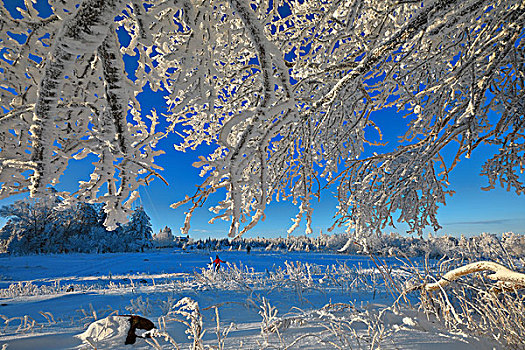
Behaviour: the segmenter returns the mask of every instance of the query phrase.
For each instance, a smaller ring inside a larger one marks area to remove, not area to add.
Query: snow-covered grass
[[[84,332],[95,321],[110,323],[106,318],[132,314],[144,316],[154,322],[156,329],[151,339],[138,338],[134,345],[124,345],[123,339],[90,339],[98,349],[114,348],[167,349],[384,349],[427,349],[434,348],[465,349],[502,347],[485,336],[467,335],[463,326],[444,328],[450,324],[437,307],[432,310],[430,297],[418,305],[419,291],[406,295],[401,292],[407,287],[421,282],[417,276],[428,273],[414,264],[425,266],[422,261],[406,262],[391,258],[372,261],[369,257],[299,252],[274,253],[265,251],[239,252],[219,252],[221,258],[228,262],[218,273],[209,267],[210,254],[167,249],[160,251],[95,255],[78,254],[12,257],[1,257],[0,306],[0,345],[8,343],[8,349],[89,349],[93,346],[74,336]]]

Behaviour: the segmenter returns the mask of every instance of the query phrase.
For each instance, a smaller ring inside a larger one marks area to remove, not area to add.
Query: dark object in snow
[[[251,248],[250,244],[249,246],[248,244],[246,248],[247,254],[250,254]]]
[[[135,333],[136,329],[142,329],[148,331],[154,328],[153,322],[143,317],[134,315],[129,315],[130,328],[127,335],[125,342],[126,345],[135,343],[137,337],[144,338],[141,336],[139,336]],[[144,336],[149,339],[149,335]]]
[[[147,280],[143,279],[142,279],[138,281],[140,282],[138,283],[147,284],[148,284]]]
[[[142,261],[148,261],[150,260],[146,258]]]
[[[5,303],[1,303],[3,304],[0,304],[0,306],[6,306],[9,304]]]
[[[74,290],[74,286],[71,285],[67,287],[66,292],[73,292]]]

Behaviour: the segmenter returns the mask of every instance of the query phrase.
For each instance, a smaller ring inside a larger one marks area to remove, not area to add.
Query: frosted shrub
[[[302,301],[304,292],[313,290],[318,288],[318,283],[314,282],[314,278],[313,273],[317,272],[319,275],[320,270],[313,265],[308,263],[302,263],[298,261],[294,263],[286,261],[285,264],[286,270],[285,270],[287,279],[286,280],[285,285],[292,288],[295,292],[299,299]]]
[[[250,291],[255,288],[260,288],[266,284],[266,282],[260,273],[255,273],[253,269],[242,265],[236,266],[238,265],[227,262],[226,265],[217,272],[211,264],[209,267],[200,269],[200,272],[194,273],[194,278],[199,288],[208,289],[218,289],[235,290]]]
[[[227,284],[232,288],[238,290],[248,291],[252,291],[254,287],[261,286],[265,284],[262,278],[261,274],[255,273],[253,268],[250,268],[241,264],[238,266],[235,264],[228,263],[226,263],[227,269],[227,274],[221,274]]]
[[[61,286],[60,282],[56,282],[51,285],[45,285],[37,286],[30,281],[28,282],[19,282],[10,284],[8,288],[0,289],[0,298],[14,298],[22,296],[49,295],[57,294],[65,292],[66,287]]]
[[[296,308],[294,312],[279,317],[277,310],[267,299],[263,298],[259,313],[262,318],[260,336],[262,341],[258,341],[260,349],[272,348],[287,349],[296,348],[301,349],[303,341],[310,340],[303,344],[311,348],[312,344],[311,340],[316,341],[322,349],[381,349],[387,339],[393,335],[396,331],[395,327],[389,327],[387,319],[394,314],[392,308],[379,308],[369,307],[359,310],[352,304],[345,303],[327,304],[321,308],[306,311]],[[299,334],[291,337],[290,334]]]
[[[214,269],[212,265],[211,265],[206,268],[201,268],[200,271],[195,273],[194,276],[195,281],[200,289],[211,289],[216,288],[222,285],[223,277],[219,272]]]
[[[510,256],[519,257],[525,257],[525,236],[510,232],[502,234],[502,246]]]
[[[458,244],[458,240],[456,238],[448,236],[434,237],[429,234],[429,238],[423,242],[422,248],[425,254],[431,258],[440,258],[446,256],[452,257],[452,256],[456,255],[455,250]]]
[[[152,312],[153,307],[149,298],[146,298],[146,300],[143,300],[142,296],[139,296],[139,297],[130,301],[131,305],[125,308],[131,313],[134,314],[138,314],[146,316],[150,315]]]
[[[262,344],[260,344],[263,348],[269,346],[269,337],[270,333],[278,332],[278,327],[276,327],[276,322],[280,319],[277,317],[278,311],[276,308],[271,305],[267,299],[263,297],[260,307],[259,315],[261,315],[262,319],[260,326],[261,328],[261,336],[263,340]]]
[[[211,289],[234,290],[250,293],[256,290],[264,290],[275,291],[292,290],[299,301],[305,301],[305,293],[318,292],[322,293],[332,289],[336,289],[342,292],[362,291],[373,292],[384,284],[385,276],[376,268],[368,269],[342,264],[335,264],[323,267],[314,264],[299,262],[292,262],[286,261],[284,267],[279,267],[272,271],[267,271],[266,273],[256,272],[251,268],[245,266],[229,263],[222,269],[216,272],[212,267],[204,268],[194,274],[193,279],[194,286],[199,289]],[[405,275],[399,275],[398,279],[405,279]]]
[[[187,297],[185,297],[178,301],[173,308],[167,315],[169,317],[175,317],[179,315],[184,317],[184,320],[176,319],[176,321],[180,322],[187,326],[185,333],[188,334],[188,339],[192,340],[192,350],[200,350],[204,349],[202,338],[204,334],[203,327],[203,319],[197,302]]]
[[[392,335],[396,330],[388,326],[385,319],[387,314],[392,312],[391,308],[374,309],[370,308],[359,310],[352,304],[343,303],[331,304],[326,305],[317,312],[319,319],[324,320],[321,324],[326,329],[324,342],[338,349],[356,348],[361,349],[381,349],[386,339]]]

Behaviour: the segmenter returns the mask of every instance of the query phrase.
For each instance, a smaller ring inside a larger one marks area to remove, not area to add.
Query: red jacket
[[[224,263],[226,262],[221,260],[222,259],[216,258],[213,262],[213,264],[221,266],[220,265],[221,262]]]

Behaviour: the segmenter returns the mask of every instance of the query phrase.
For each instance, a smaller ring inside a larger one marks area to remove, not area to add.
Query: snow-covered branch
[[[109,226],[124,221],[138,188],[152,176],[162,176],[154,158],[162,152],[154,149],[160,138],[173,136],[176,150],[196,149],[201,144],[216,145],[215,149],[195,163],[204,179],[196,194],[181,201],[190,204],[183,231],[189,231],[191,216],[218,188],[226,188],[225,198],[210,208],[217,218],[231,220],[230,236],[241,235],[265,218],[265,209],[271,201],[291,200],[299,209],[290,230],[296,229],[304,218],[311,232],[312,200],[322,197],[324,188],[336,189],[339,204],[334,225],[345,225],[366,236],[398,221],[408,223],[412,232],[421,232],[427,226],[440,227],[435,214],[449,193],[449,173],[481,145],[493,145],[498,152],[482,168],[491,189],[497,182],[523,193],[525,71],[524,66],[525,3],[517,0],[447,0],[403,1],[317,0],[293,1],[249,0],[174,1],[152,0],[117,1],[83,0],[49,2],[52,14],[43,19],[29,0],[18,18],[1,5],[0,28],[0,101],[2,107],[0,147],[2,198],[29,189],[34,196],[59,182],[70,161],[94,154],[97,158],[89,178],[79,184],[78,192],[63,195],[67,203],[79,199],[105,203]],[[142,110],[137,95],[146,88],[166,95],[167,113],[162,115]],[[390,126],[379,113],[396,109],[401,126],[398,144],[386,144],[380,128]],[[127,54],[137,66],[123,63]]]
[[[424,284],[424,289],[427,291],[433,291],[441,289],[456,280],[463,276],[478,272],[487,271],[495,272],[487,276],[489,279],[500,282],[508,283],[515,288],[525,288],[525,274],[513,271],[502,265],[491,261],[481,261],[479,262],[471,263],[448,272],[437,281],[433,283]]]
[[[34,195],[43,190],[53,179],[54,171],[49,167],[53,152],[53,144],[58,137],[54,126],[63,120],[61,115],[56,112],[57,105],[62,95],[65,77],[69,72],[78,55],[94,52],[104,39],[117,12],[121,7],[122,1],[116,0],[105,1],[97,0],[84,0],[72,18],[65,21],[57,34],[53,47],[46,62],[44,72],[39,84],[32,125],[30,129],[32,136],[32,160],[37,165],[31,180],[30,192]]]

